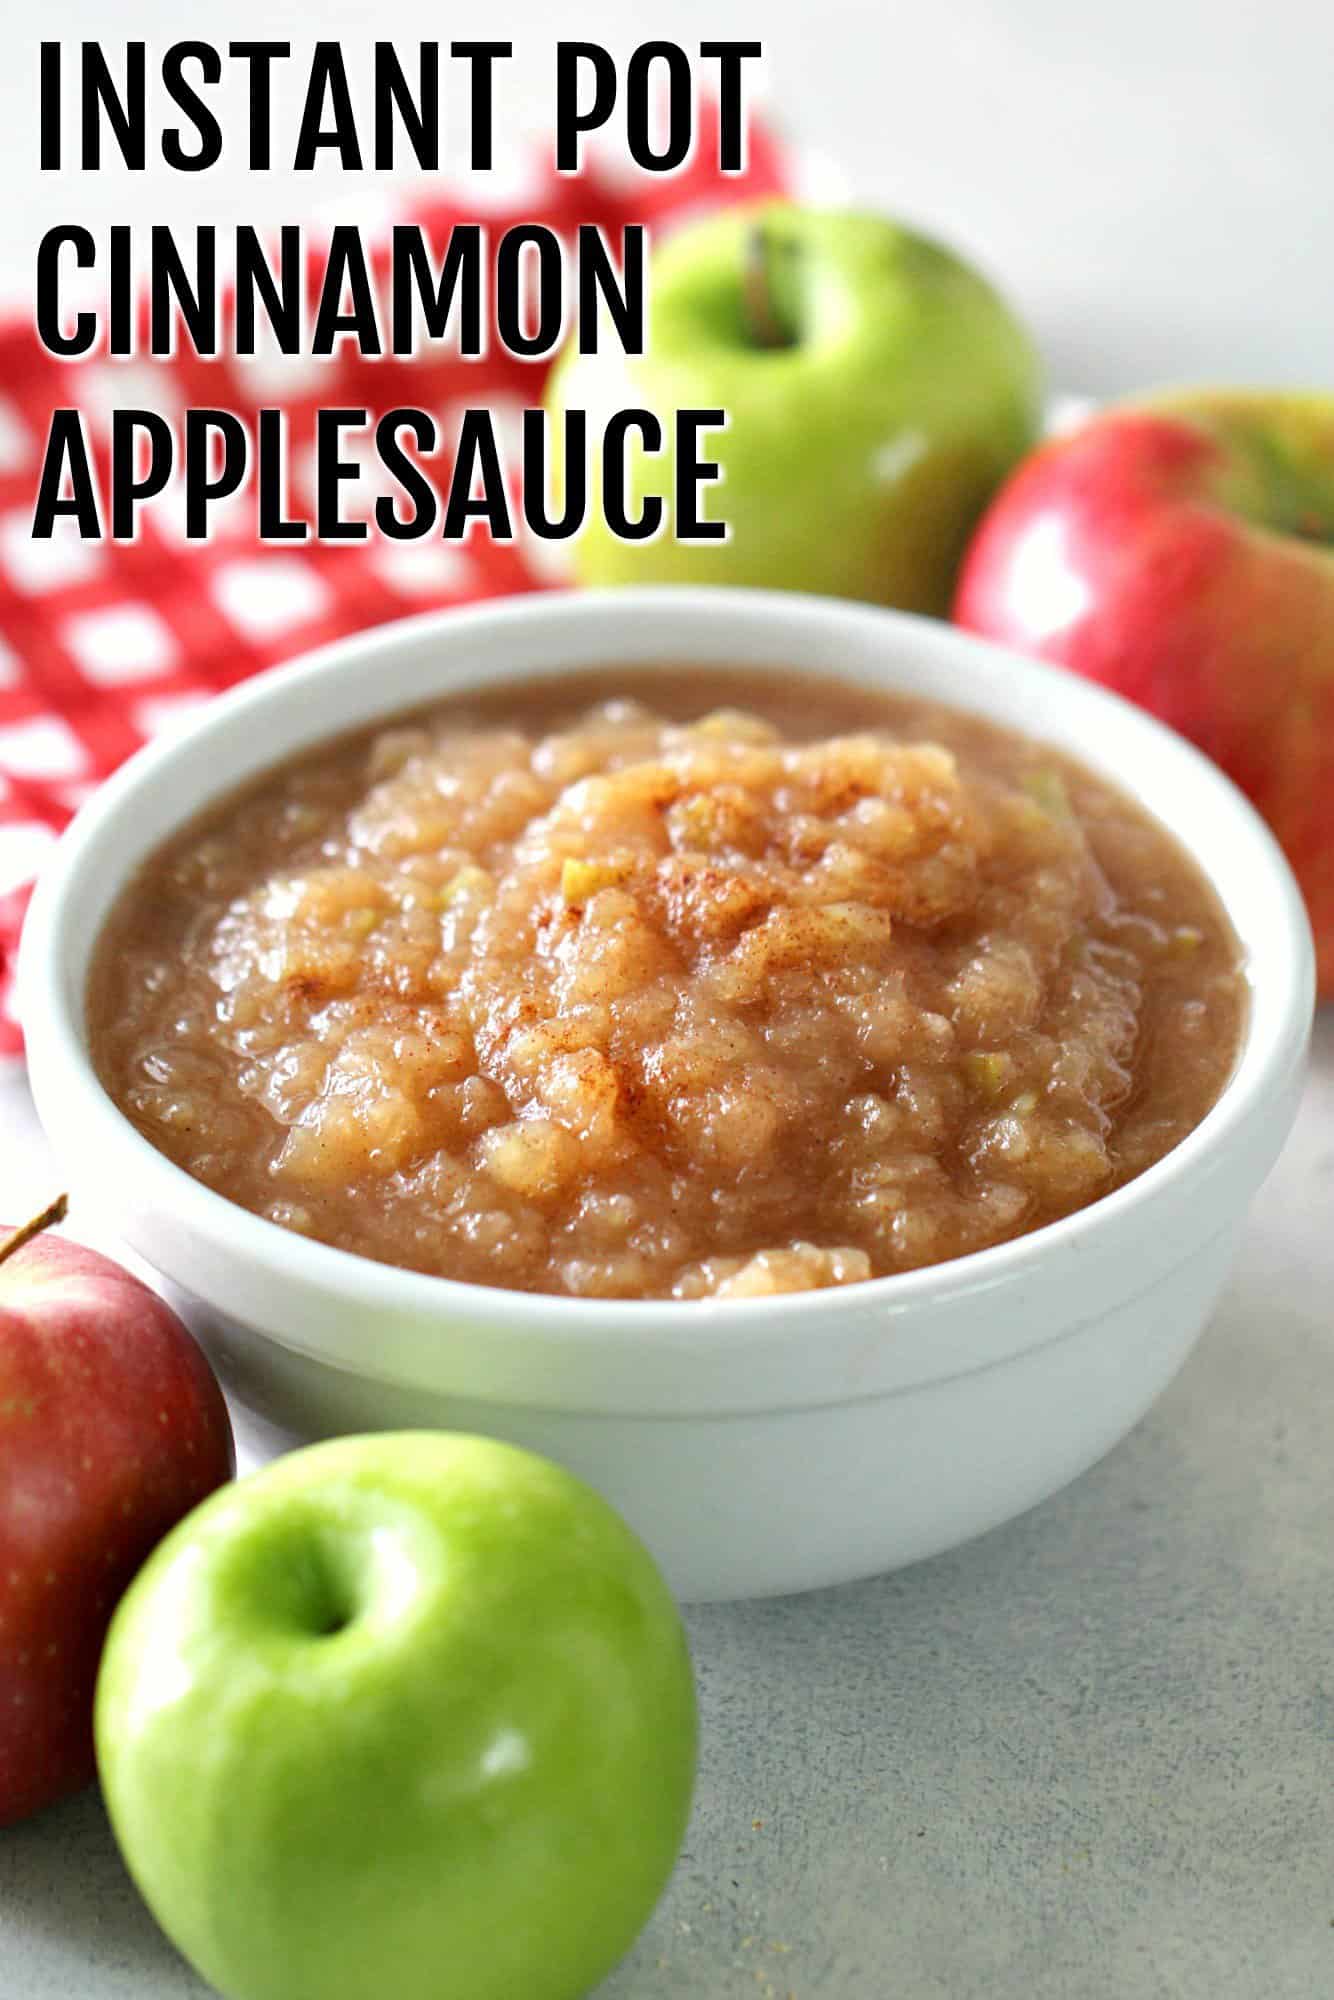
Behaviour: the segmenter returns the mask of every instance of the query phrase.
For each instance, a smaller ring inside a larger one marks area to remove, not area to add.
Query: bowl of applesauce
[[[238,1398],[287,1435],[429,1423],[505,1436],[570,1464],[624,1511],[687,1598],[773,1593],[849,1579],[919,1558],[999,1523],[1061,1487],[1125,1434],[1182,1363],[1224,1282],[1240,1219],[1291,1125],[1312,1011],[1311,943],[1300,900],[1276,845],[1238,792],[1183,741],[1109,693],[926,620],[796,595],[677,590],[535,597],[383,627],[252,681],[134,759],[80,812],[38,889],[25,933],[19,988],[36,1103],[78,1194],[157,1269]]]

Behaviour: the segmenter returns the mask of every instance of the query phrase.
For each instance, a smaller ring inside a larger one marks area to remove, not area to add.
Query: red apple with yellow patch
[[[1200,390],[1112,408],[1032,454],[1005,485],[979,526],[963,565],[954,611],[958,624],[1096,679],[1157,714],[1209,754],[1249,795],[1277,834],[1302,886],[1315,930],[1322,997],[1334,997],[1334,394]]]

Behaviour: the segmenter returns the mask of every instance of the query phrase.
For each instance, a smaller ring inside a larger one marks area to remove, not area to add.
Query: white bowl
[[[882,1571],[958,1544],[1055,1492],[1120,1440],[1172,1378],[1204,1325],[1225,1278],[1245,1208],[1278,1154],[1295,1112],[1313,1005],[1313,958],[1304,907],[1276,844],[1242,796],[1203,757],[1142,713],[1081,679],[1010,656],[936,622],[788,594],[661,590],[533,597],[383,627],[254,680],[206,709],[186,731],[146,748],[96,794],[64,836],[32,904],[21,952],[20,993],[37,1107],[76,1192],[175,1288],[234,1396],[294,1435],[426,1423],[499,1434],[563,1461],[604,1492],[642,1534],[682,1597],[704,1599],[794,1591]],[[752,1302],[584,1302],[476,1287],[388,1267],[281,1230],[200,1185],[144,1141],[106,1095],[88,1062],[82,1000],[92,943],[128,875],[183,820],[263,767],[335,733],[457,689],[605,664],[648,669],[665,661],[788,666],[931,695],[1063,746],[1134,793],[1205,862],[1246,951],[1252,997],[1242,1053],[1219,1103],[1177,1149],[1131,1184],[1056,1225],[944,1265],[836,1290]]]

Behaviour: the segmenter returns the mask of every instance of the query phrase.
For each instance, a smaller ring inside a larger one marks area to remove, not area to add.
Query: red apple
[[[1097,679],[1152,711],[1202,747],[1248,793],[1282,842],[1303,889],[1315,929],[1322,997],[1334,997],[1334,395],[1199,390],[1113,408],[1039,449],[1013,475],[983,518],[965,559],[953,613],[958,624]]]
[[[157,1295],[109,1259],[64,1238],[36,1233],[63,1214],[63,1202],[0,1243],[0,1827],[11,1823],[91,1781],[94,1771],[91,1723],[95,1678],[108,1621],[120,1597],[153,1547],[176,1522],[234,1472],[233,1442],[225,1404],[209,1366],[179,1319]]]

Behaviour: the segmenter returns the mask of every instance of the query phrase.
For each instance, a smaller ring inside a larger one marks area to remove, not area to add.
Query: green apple
[[[332,1441],[294,1454],[214,1496],[165,1539],[129,1591],[113,1622],[97,1687],[96,1738],[104,1796],[129,1869],[164,1929],[204,1976],[234,2000],[574,2000],[611,1969],[646,1920],[673,1866],[690,1809],[696,1720],[689,1660],[678,1613],[650,1557],[610,1507],[568,1473],[513,1446],[441,1433],[399,1433]]]
[[[667,501],[667,531],[649,542],[617,539],[601,509],[602,462],[595,452],[588,523],[571,548],[575,574],[586,585],[661,581],[782,587],[860,598],[943,615],[970,531],[997,485],[1033,442],[1040,411],[1040,369],[1026,332],[991,286],[950,251],[886,218],[769,203],[720,213],[673,235],[653,257],[647,352],[634,358],[605,338],[594,355],[567,349],[547,387],[549,410],[587,410],[592,441],[615,408],[647,407],[664,426],[664,453],[631,452],[632,507],[651,494]],[[702,435],[702,455],[719,463],[722,484],[699,489],[707,516],[729,523],[726,543],[678,540],[673,516],[675,411],[719,407],[728,413],[728,429]],[[553,424],[553,451],[564,428]]]

